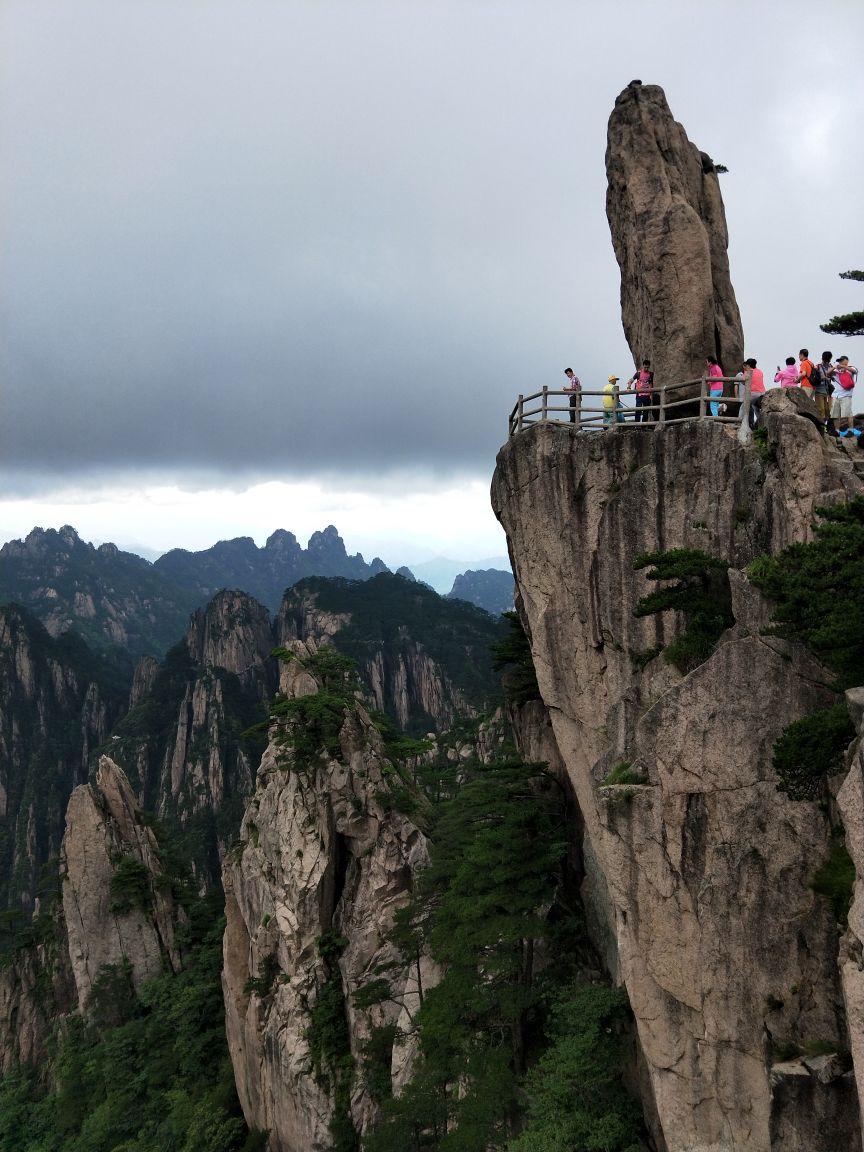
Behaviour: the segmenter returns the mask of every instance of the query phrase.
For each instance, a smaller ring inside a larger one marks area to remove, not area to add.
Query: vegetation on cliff
[[[441,668],[467,705],[482,711],[499,695],[498,681],[493,669],[489,647],[504,636],[505,625],[484,611],[462,600],[446,600],[422,584],[382,572],[365,582],[311,577],[296,584],[285,607],[290,613],[292,600],[314,595],[317,607],[326,612],[350,615],[350,619],[339,631],[333,642],[342,653],[356,660],[361,669],[370,660],[380,659],[385,669],[396,665],[407,644],[417,645]],[[418,717],[411,727],[419,732],[429,731],[429,718]]]
[[[508,631],[504,637],[491,647],[493,668],[501,674],[503,691],[506,699],[513,705],[517,705],[541,698],[529,641],[518,613],[514,611],[509,611],[502,614],[508,626]]]
[[[444,970],[440,983],[424,992],[411,1029],[420,1045],[411,1080],[398,1097],[384,1098],[380,1124],[365,1144],[369,1152],[433,1149],[470,1152],[498,1149],[597,1147],[614,1152],[634,1146],[640,1130],[635,1107],[622,1086],[623,1048],[613,1021],[626,1014],[626,998],[606,987],[578,981],[577,957],[586,955],[583,923],[567,877],[567,815],[563,791],[540,766],[501,760],[488,766],[467,765],[461,786],[435,807],[431,831],[431,865],[419,878],[414,900],[399,918],[393,938],[407,962],[426,950]],[[387,979],[379,979],[366,989],[360,1005],[391,995]],[[556,1132],[581,1137],[583,1144],[554,1142]],[[521,1138],[515,1138],[527,1116],[527,1127]]]
[[[650,581],[674,582],[639,599],[634,615],[641,617],[672,610],[682,612],[686,629],[664,648],[664,658],[686,675],[709,658],[723,632],[734,623],[726,564],[696,549],[674,549],[669,551],[643,554],[634,561],[634,570],[651,569],[645,574]]]
[[[123,965],[104,971],[95,991],[92,1015],[87,1021],[77,1016],[58,1022],[54,1042],[52,1090],[45,1094],[34,1069],[20,1067],[0,1080],[0,1152],[227,1152],[263,1152],[264,1137],[249,1133],[239,1108],[226,1041],[220,977],[222,932],[221,893],[197,900],[186,885],[188,920],[184,940],[185,968],[179,975],[165,974],[134,991]]]
[[[781,635],[802,641],[837,675],[837,687],[841,689],[864,683],[864,497],[858,496],[848,503],[818,510],[819,520],[811,544],[796,543],[774,556],[764,556],[749,566],[748,577],[773,601],[776,631]]]

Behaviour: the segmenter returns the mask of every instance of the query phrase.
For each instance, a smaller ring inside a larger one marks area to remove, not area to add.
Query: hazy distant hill
[[[510,572],[510,564],[507,556],[477,558],[466,561],[439,556],[427,561],[422,561],[408,565],[415,578],[428,584],[441,594],[446,594],[451,588],[456,577],[470,569],[475,570],[495,569]]]
[[[248,593],[272,611],[277,611],[286,589],[305,577],[312,575],[362,580],[389,569],[378,557],[367,564],[361,553],[349,556],[336,528],[331,525],[310,537],[307,549],[302,549],[293,533],[280,529],[273,533],[262,548],[257,547],[253,539],[242,537],[220,542],[198,553],[176,548],[161,557],[153,564],[155,570],[175,583],[194,590],[203,604],[222,588],[236,588]]]
[[[511,572],[494,569],[467,571],[456,577],[452,589],[447,595],[446,599],[457,599],[467,601],[495,615],[512,610],[514,605],[515,583]]]
[[[184,633],[190,612],[198,605],[196,592],[178,586],[141,557],[122,551],[109,542],[97,547],[80,539],[75,529],[67,525],[58,530],[34,528],[24,540],[11,541],[0,547],[0,605],[16,601],[31,611],[54,637],[73,628],[93,646],[100,648],[119,646],[136,656],[149,653],[163,653]]]

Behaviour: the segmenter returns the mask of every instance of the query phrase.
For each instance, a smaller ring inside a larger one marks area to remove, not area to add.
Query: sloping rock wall
[[[690,142],[682,126],[674,120],[661,87],[636,83],[625,88],[618,97],[608,125],[606,165],[608,183],[606,204],[613,245],[621,271],[621,301],[623,328],[636,364],[650,357],[658,383],[680,382],[701,377],[706,356],[716,353],[728,376],[740,369],[744,354],[742,325],[729,273],[727,224],[716,170],[710,158]]]
[[[511,440],[499,454],[491,498],[507,534],[542,696],[585,822],[586,851],[602,874],[598,912],[616,945],[618,970],[630,996],[655,1102],[655,1137],[672,1152],[794,1152],[794,1131],[809,1131],[799,1093],[779,1090],[775,1053],[816,1043],[842,1048],[848,1043],[836,965],[836,931],[828,902],[815,896],[808,883],[829,852],[829,820],[816,804],[792,802],[777,792],[771,764],[772,744],[786,725],[829,699],[823,669],[779,640],[762,634],[767,610],[740,570],[757,555],[809,537],[814,507],[848,498],[862,488],[851,461],[788,406],[775,402],[767,417],[768,442],[762,451],[740,444],[732,431],[705,421],[670,427],[623,426],[602,436],[540,426]],[[633,608],[653,586],[632,566],[638,554],[679,547],[699,549],[728,563],[735,623],[708,660],[685,677],[649,651],[670,641],[682,625],[674,614],[636,619]],[[813,1085],[824,1121],[810,1152],[826,1152],[859,1121],[847,1077]],[[610,787],[603,781],[619,765],[628,763],[645,783]]]

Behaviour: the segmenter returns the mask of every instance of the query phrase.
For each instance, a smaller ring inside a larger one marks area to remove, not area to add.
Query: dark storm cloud
[[[616,31],[598,4],[590,29],[580,5],[479,2],[302,3],[12,2],[4,10],[2,210],[4,214],[0,458],[4,491],[40,478],[129,469],[288,476],[337,470],[372,474],[405,466],[489,471],[516,394],[559,385],[566,362],[597,381],[628,368],[617,303],[618,281],[604,216],[605,121],[615,96],[632,75],[665,82],[674,108],[696,141],[732,167],[747,145],[748,125],[729,126],[717,112],[698,58],[680,64],[687,30],[666,33],[655,67],[639,67],[645,39],[606,52],[603,38]],[[689,91],[695,127],[674,99],[675,82]],[[713,144],[699,128],[713,105],[719,123]],[[748,101],[733,89],[727,98],[742,109]]]

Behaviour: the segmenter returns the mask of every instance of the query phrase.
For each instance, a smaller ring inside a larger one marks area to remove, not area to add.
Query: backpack
[[[815,388],[821,381],[821,372],[819,366],[813,362],[810,362],[810,372],[805,376],[810,387]]]
[[[851,393],[854,388],[855,381],[851,373],[847,370],[843,370],[836,376],[841,389],[841,393]]]

